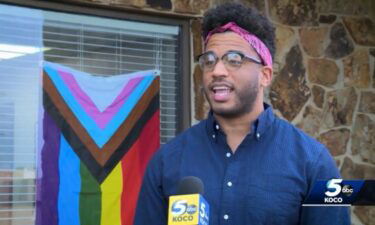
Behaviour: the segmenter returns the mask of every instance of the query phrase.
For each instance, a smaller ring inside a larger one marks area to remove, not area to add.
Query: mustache
[[[232,88],[235,86],[230,82],[225,80],[226,79],[220,78],[214,78],[208,85],[208,89],[212,89],[215,86],[226,86]]]

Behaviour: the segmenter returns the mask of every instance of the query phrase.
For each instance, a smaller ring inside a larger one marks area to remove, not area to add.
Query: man
[[[306,224],[317,225],[336,224],[344,225],[349,224],[349,210],[345,207],[303,207],[302,203],[307,196],[316,180],[338,178],[339,174],[334,161],[325,147],[289,123],[276,117],[273,113],[271,107],[263,102],[263,91],[272,82],[272,57],[274,53],[274,29],[269,21],[254,10],[235,3],[227,3],[212,9],[205,13],[203,23],[203,36],[205,40],[204,53],[197,58],[203,71],[203,79],[204,91],[211,108],[207,119],[192,127],[165,145],[158,151],[150,162],[145,176],[139,198],[135,221],[135,225],[167,225],[168,196],[176,194],[176,187],[181,178],[188,176],[196,176],[203,181],[205,190],[204,196],[210,206],[210,225],[228,224],[235,225],[283,225]]]

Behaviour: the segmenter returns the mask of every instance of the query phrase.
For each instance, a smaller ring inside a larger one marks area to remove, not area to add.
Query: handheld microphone
[[[177,195],[170,196],[169,200],[168,215],[168,225],[209,225],[209,206],[206,200],[202,196],[204,189],[203,182],[198,178],[193,176],[189,176],[183,178],[179,183],[177,190]]]

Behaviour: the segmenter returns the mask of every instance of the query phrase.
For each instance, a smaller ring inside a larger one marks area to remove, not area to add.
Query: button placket
[[[226,170],[223,181],[223,189],[222,202],[224,203],[221,208],[220,213],[222,217],[222,220],[223,224],[229,224],[233,222],[231,219],[232,212],[233,208],[233,204],[235,204],[236,198],[235,191],[236,185],[235,185],[237,181],[240,168],[240,163],[239,159],[230,153],[230,158],[231,159],[227,158],[227,165]]]

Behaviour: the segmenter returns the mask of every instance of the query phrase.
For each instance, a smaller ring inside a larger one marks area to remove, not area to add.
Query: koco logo
[[[327,189],[327,191],[325,193],[326,196],[330,197],[334,197],[338,195],[341,191],[341,185],[342,179],[332,179],[328,181],[326,185]]]
[[[342,179],[332,179],[328,181],[326,185],[327,190],[325,193],[326,196],[329,196],[324,198],[324,203],[341,203],[343,202],[343,198],[341,197],[336,197],[341,191],[341,185]]]
[[[186,211],[188,206],[187,201],[188,200],[179,200],[175,201],[172,205],[172,213],[174,216],[178,216],[184,214]]]
[[[348,197],[352,195],[354,190],[350,185],[346,185],[342,186],[341,187],[342,179],[332,179],[328,181],[326,185],[327,190],[324,195],[328,196],[324,198],[324,203],[342,203],[343,201],[343,197],[341,197],[337,196],[341,193]]]

